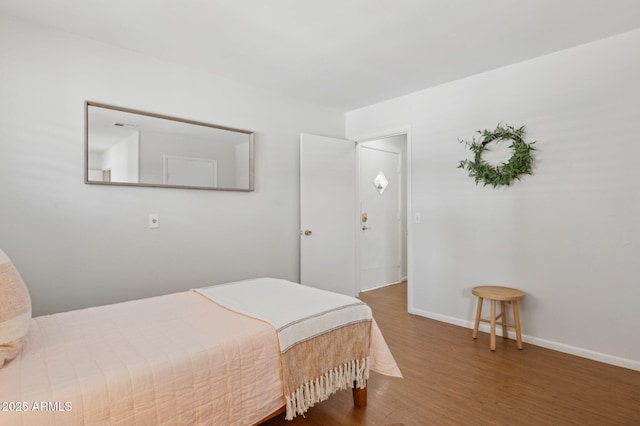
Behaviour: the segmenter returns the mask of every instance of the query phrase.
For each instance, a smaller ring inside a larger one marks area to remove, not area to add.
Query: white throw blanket
[[[294,283],[283,279],[260,278],[200,288],[195,291],[230,309],[271,323],[278,333],[281,352],[285,352],[296,344],[332,330],[352,323],[372,320],[372,312],[368,305],[356,298]]]
[[[357,386],[364,388],[369,374],[369,352],[372,315],[370,307],[356,298],[305,286],[280,279],[262,278],[196,289],[195,291],[217,303],[230,309],[271,323],[277,332],[281,351],[287,409],[286,418],[291,419],[297,414],[303,414],[308,408],[325,399],[336,391]]]

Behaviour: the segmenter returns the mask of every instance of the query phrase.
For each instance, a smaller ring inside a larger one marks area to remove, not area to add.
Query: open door
[[[355,237],[356,209],[355,142],[351,141],[301,133],[300,200],[300,223],[301,227],[300,256],[301,284],[354,296],[356,294],[355,283]]]

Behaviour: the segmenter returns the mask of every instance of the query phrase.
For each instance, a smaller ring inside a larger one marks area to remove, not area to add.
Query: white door
[[[360,198],[359,261],[360,269],[359,278],[361,291],[399,282],[401,273],[401,241],[400,237],[401,219],[400,188],[400,154],[362,145],[359,153],[360,163],[359,194]]]
[[[217,160],[204,158],[164,155],[164,183],[171,185],[196,186],[217,187]]]
[[[300,201],[301,247],[301,258],[300,271],[302,284],[350,295],[355,295],[355,226],[356,221],[355,196],[356,177],[355,172],[355,143],[351,141],[301,133]]]

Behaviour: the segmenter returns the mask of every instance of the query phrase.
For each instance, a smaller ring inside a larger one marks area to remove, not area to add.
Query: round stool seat
[[[477,286],[472,289],[473,295],[484,298],[492,300],[505,301],[517,301],[522,300],[526,295],[520,290],[508,287],[496,286]]]
[[[522,341],[518,302],[525,298],[525,293],[520,290],[514,288],[499,286],[477,286],[472,289],[472,294],[478,297],[478,300],[473,335],[473,339],[477,338],[480,322],[485,322],[490,323],[490,348],[493,352],[496,347],[496,323],[500,320],[503,338],[508,338],[507,329],[509,327],[515,328],[517,345],[518,349],[523,349]],[[482,318],[481,315],[484,299],[490,300],[490,305],[491,311],[489,319]],[[507,324],[506,303],[512,304],[513,310],[514,324]],[[497,302],[500,302],[500,312],[498,315],[496,307]]]

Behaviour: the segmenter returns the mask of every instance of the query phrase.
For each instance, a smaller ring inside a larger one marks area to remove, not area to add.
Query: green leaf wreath
[[[532,174],[533,159],[532,154],[534,142],[528,143],[523,140],[525,125],[518,128],[508,125],[499,124],[494,131],[486,130],[476,132],[481,135],[480,141],[474,136],[471,142],[458,139],[460,143],[465,143],[474,154],[474,161],[467,159],[460,161],[458,167],[467,170],[474,179],[477,185],[481,180],[485,186],[490,185],[494,187],[503,185],[507,186],[524,174]],[[492,142],[498,142],[506,140],[513,141],[509,147],[513,152],[509,162],[492,165],[482,159],[482,154],[489,149],[487,145]]]

